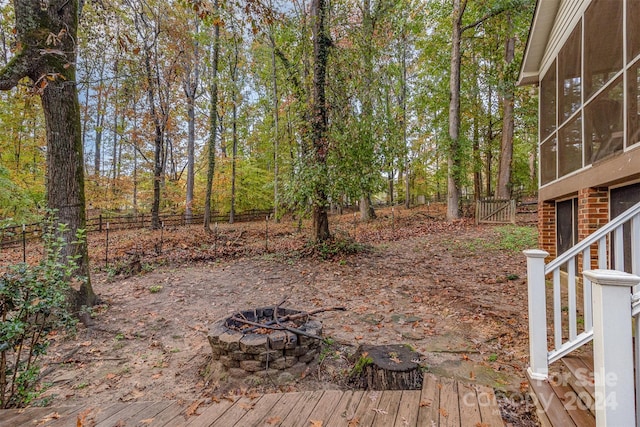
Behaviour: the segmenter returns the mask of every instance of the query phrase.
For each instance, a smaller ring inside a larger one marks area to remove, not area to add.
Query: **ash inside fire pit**
[[[284,370],[297,376],[306,370],[307,364],[316,359],[321,344],[322,324],[307,313],[297,310],[278,307],[276,317],[274,307],[266,307],[238,312],[231,316],[216,321],[210,328],[208,337],[213,353],[213,359],[219,361],[232,377],[244,377],[248,374],[276,374]]]

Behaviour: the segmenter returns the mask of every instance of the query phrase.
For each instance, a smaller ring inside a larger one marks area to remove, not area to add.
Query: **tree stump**
[[[422,388],[423,374],[420,365],[414,361],[419,359],[420,355],[405,345],[361,345],[355,353],[356,363],[351,373],[350,382],[357,387],[375,390],[416,390]]]

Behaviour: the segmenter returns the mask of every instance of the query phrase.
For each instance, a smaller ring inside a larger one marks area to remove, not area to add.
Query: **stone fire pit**
[[[243,378],[251,374],[259,376],[288,372],[296,376],[305,371],[309,363],[315,360],[321,344],[320,340],[287,330],[277,330],[251,325],[233,319],[241,319],[255,323],[272,322],[272,327],[281,327],[274,320],[274,307],[265,307],[238,312],[215,322],[211,325],[208,336],[214,359],[219,361],[231,377]],[[283,326],[316,336],[322,336],[322,323],[310,316],[302,316],[302,318],[286,322],[282,321]],[[301,311],[278,307],[278,319],[303,313]]]

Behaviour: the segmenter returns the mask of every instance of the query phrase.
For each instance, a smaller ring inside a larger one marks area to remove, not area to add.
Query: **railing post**
[[[548,355],[547,332],[546,299],[545,268],[544,259],[550,254],[542,250],[535,249],[533,250],[526,250],[523,252],[527,259],[528,303],[529,331],[529,343],[530,361],[528,371],[529,375],[532,379],[541,380],[547,379],[548,375]]]
[[[583,275],[592,282],[593,314],[593,332],[596,421],[597,426],[636,426],[634,387],[634,370],[632,340],[631,301],[631,288],[640,282],[640,277],[619,271],[597,269],[584,271]]]

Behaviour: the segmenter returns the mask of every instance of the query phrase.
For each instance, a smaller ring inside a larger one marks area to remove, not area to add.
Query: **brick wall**
[[[604,225],[609,221],[609,196],[607,187],[590,187],[579,190],[578,195],[578,239],[582,240]],[[598,258],[597,249],[594,245],[591,250],[591,268],[597,268],[597,262]]]
[[[538,244],[539,248],[548,252],[551,258],[555,258],[557,253],[556,250],[556,207],[555,202],[539,201],[538,206]]]

